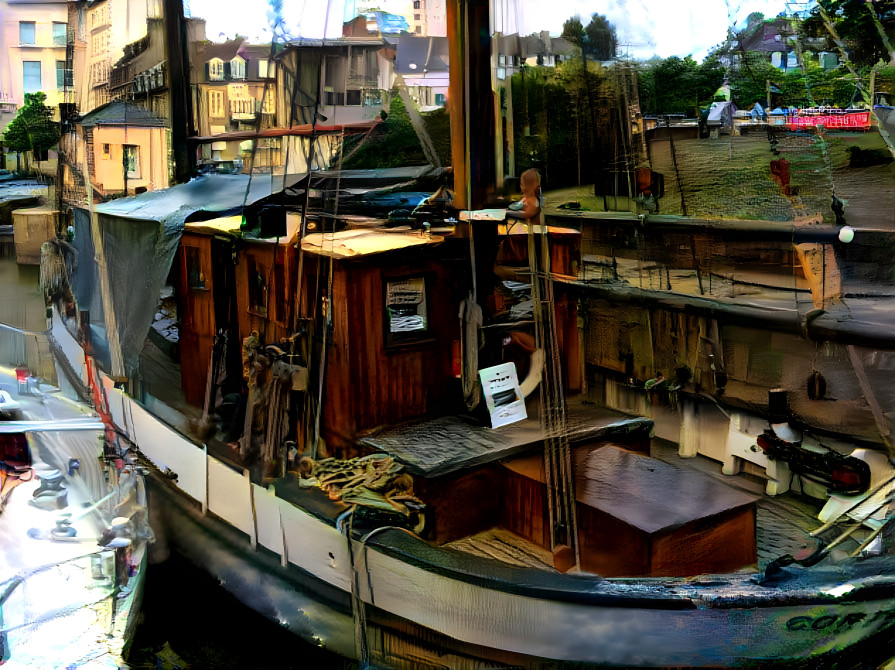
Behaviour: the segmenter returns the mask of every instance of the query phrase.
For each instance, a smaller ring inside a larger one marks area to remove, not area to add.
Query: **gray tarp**
[[[134,372],[158,303],[160,291],[169,273],[186,218],[198,210],[224,211],[250,204],[270,194],[270,178],[253,177],[250,189],[248,175],[205,175],[182,185],[108,202],[95,207],[104,247],[112,303],[114,307],[126,377]],[[95,250],[89,210],[74,209],[74,242],[78,260],[71,283],[79,309],[90,311],[92,352],[106,371],[111,369],[99,269],[95,262]]]

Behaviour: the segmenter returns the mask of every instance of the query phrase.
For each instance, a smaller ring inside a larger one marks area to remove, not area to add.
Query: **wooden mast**
[[[448,0],[446,7],[450,68],[448,107],[450,116],[452,147],[452,162],[454,174],[454,206],[460,209],[482,209],[495,190],[496,171],[493,145],[495,140],[494,97],[491,82],[491,57],[490,12],[488,0]]]

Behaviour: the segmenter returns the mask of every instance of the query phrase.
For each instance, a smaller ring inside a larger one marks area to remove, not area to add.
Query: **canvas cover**
[[[151,192],[98,205],[94,209],[103,244],[111,303],[114,310],[125,375],[129,377],[135,372],[159,299],[159,295],[169,273],[187,217],[198,210],[219,211],[236,210],[270,194],[270,180],[255,178],[250,181],[248,175],[207,175],[168,189]],[[91,329],[91,352],[106,371],[112,372],[110,349],[106,329],[107,322],[103,300],[100,266],[95,262],[96,250],[90,210],[77,208],[73,212],[74,237],[72,245],[76,251],[76,260],[71,285],[79,310],[89,310]]]

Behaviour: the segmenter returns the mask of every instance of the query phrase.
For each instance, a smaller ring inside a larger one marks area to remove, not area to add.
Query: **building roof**
[[[196,55],[199,63],[207,62],[215,58],[219,58],[223,61],[230,61],[237,55],[244,42],[243,38],[239,38],[220,43],[210,42],[198,43],[196,46]]]
[[[119,101],[114,101],[99,107],[80,117],[79,124],[83,127],[92,127],[100,125],[109,126],[136,126],[165,127],[168,122],[153,115],[149,111],[130,103]]]

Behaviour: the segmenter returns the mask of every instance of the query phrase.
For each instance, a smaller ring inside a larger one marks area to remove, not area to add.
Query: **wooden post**
[[[169,104],[172,139],[172,148],[174,160],[174,182],[179,183],[186,183],[192,178],[194,157],[187,145],[187,138],[192,126],[192,113],[190,108],[188,60],[185,56],[187,39],[182,0],[164,0],[165,31],[168,72]]]

